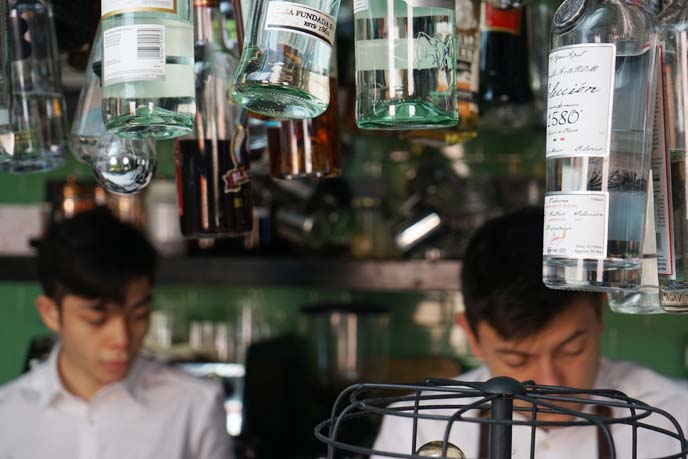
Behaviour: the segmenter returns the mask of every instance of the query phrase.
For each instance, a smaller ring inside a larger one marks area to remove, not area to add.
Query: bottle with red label
[[[249,233],[253,226],[251,186],[248,158],[246,126],[248,121],[246,112],[236,104],[226,104],[227,76],[232,74],[238,63],[238,56],[233,55],[225,46],[222,34],[222,19],[217,0],[194,0],[195,73],[197,110],[192,133],[176,141],[177,181],[181,230],[185,237],[206,238],[240,236]]]
[[[481,27],[480,98],[481,126],[489,128],[518,128],[530,125],[532,94],[528,80],[527,44],[523,26],[524,16],[522,8],[513,7],[503,8],[486,1],[482,1]]]

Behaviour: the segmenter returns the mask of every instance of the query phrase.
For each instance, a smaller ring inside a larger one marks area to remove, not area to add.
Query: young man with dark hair
[[[616,362],[599,357],[604,299],[602,294],[548,289],[542,282],[542,257],[543,209],[527,208],[512,214],[487,222],[472,238],[463,260],[462,281],[465,311],[455,319],[467,334],[473,354],[483,360],[484,366],[456,378],[462,381],[485,381],[494,376],[509,376],[520,381],[533,380],[539,384],[581,388],[614,389],[669,412],[677,418],[684,432],[688,432],[688,391],[681,385],[649,370],[627,362]],[[564,428],[537,429],[534,457],[552,459],[608,458],[610,454],[604,441],[598,441],[599,432],[593,427],[568,427]],[[409,453],[412,437],[412,423],[409,419],[387,416],[374,447],[387,452]],[[450,441],[461,448],[468,458],[487,458],[487,430],[474,423],[458,422],[452,430]],[[677,441],[657,434],[641,432],[638,443],[638,458],[662,457],[679,452]],[[530,458],[531,431],[530,427],[513,427],[513,459]],[[417,435],[418,445],[443,439],[446,423],[420,420]],[[632,458],[632,428],[615,426],[613,433],[617,458]],[[557,421],[572,420],[566,416],[540,412],[538,420]],[[673,429],[664,419],[654,415],[642,421]],[[569,408],[580,410],[583,404],[562,404]],[[616,417],[628,416],[618,409],[611,413]]]
[[[18,379],[0,387],[0,458],[27,459],[47,457],[65,459],[175,458],[222,459],[231,458],[221,389],[216,385],[138,356],[149,322],[156,257],[155,249],[138,230],[118,220],[107,209],[95,209],[53,225],[38,245],[38,271],[44,294],[36,299],[37,309],[45,325],[60,338],[49,359]]]

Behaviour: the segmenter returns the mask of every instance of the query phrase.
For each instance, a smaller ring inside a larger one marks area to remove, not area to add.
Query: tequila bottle
[[[9,28],[11,36],[12,113],[10,117],[14,134],[14,144],[11,154],[11,159],[2,164],[2,170],[18,173],[49,170],[63,165],[68,142],[65,98],[62,92],[61,73],[58,59],[57,44],[53,14],[49,3],[44,0],[11,0],[9,4]]]
[[[109,132],[116,135],[133,139],[149,137],[160,139],[176,137],[190,133],[195,111],[193,63],[193,33],[191,0],[102,0],[103,64],[103,97],[102,108],[103,120]]]
[[[358,127],[364,129],[386,129],[393,130],[438,128],[455,126],[458,121],[456,90],[456,42],[454,38],[456,29],[455,2],[446,0],[362,0],[354,4],[355,38],[356,95],[356,122]]]
[[[307,119],[320,115],[327,109],[329,102],[329,66],[335,35],[336,18],[339,7],[339,0],[302,0],[296,1],[254,0],[239,67],[235,75],[232,93],[234,100],[252,112],[273,118]]]
[[[545,284],[551,288],[602,291],[639,289],[643,249],[642,245],[654,114],[655,86],[655,59],[659,29],[654,15],[641,4],[615,0],[566,0],[555,13],[548,73],[548,94],[546,180],[543,276]]]
[[[663,246],[659,249],[664,255],[665,264],[660,269],[660,284],[662,291],[688,293],[688,206],[688,184],[686,177],[688,121],[685,116],[688,109],[688,74],[685,69],[688,62],[688,2],[684,0],[675,0],[659,16],[663,57],[663,78],[661,82],[665,93],[664,105],[667,157],[670,186],[666,195],[671,203],[666,223],[667,237],[662,238]],[[688,305],[667,305],[667,309],[680,310],[688,310]]]
[[[185,237],[217,238],[243,235],[251,232],[253,223],[250,170],[249,172],[246,128],[248,121],[247,112],[238,105],[226,103],[226,95],[229,89],[227,78],[237,66],[238,58],[229,52],[222,35],[221,18],[218,0],[194,0],[194,21],[196,92],[197,111],[195,116],[194,129],[190,135],[176,140],[177,182],[181,230]]]

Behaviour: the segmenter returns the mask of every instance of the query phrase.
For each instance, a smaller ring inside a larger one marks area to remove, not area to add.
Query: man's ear
[[[61,324],[59,307],[54,300],[45,295],[41,295],[36,298],[36,306],[43,322],[50,330],[56,333],[61,333]]]
[[[463,329],[468,339],[471,352],[474,356],[478,358],[482,358],[481,352],[478,340],[478,338],[471,328],[466,317],[464,313],[457,313],[455,319],[456,324]]]

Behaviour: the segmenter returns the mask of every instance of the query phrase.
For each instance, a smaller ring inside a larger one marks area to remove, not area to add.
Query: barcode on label
[[[139,28],[137,31],[137,55],[138,59],[162,59],[162,51],[163,29],[159,28]]]

